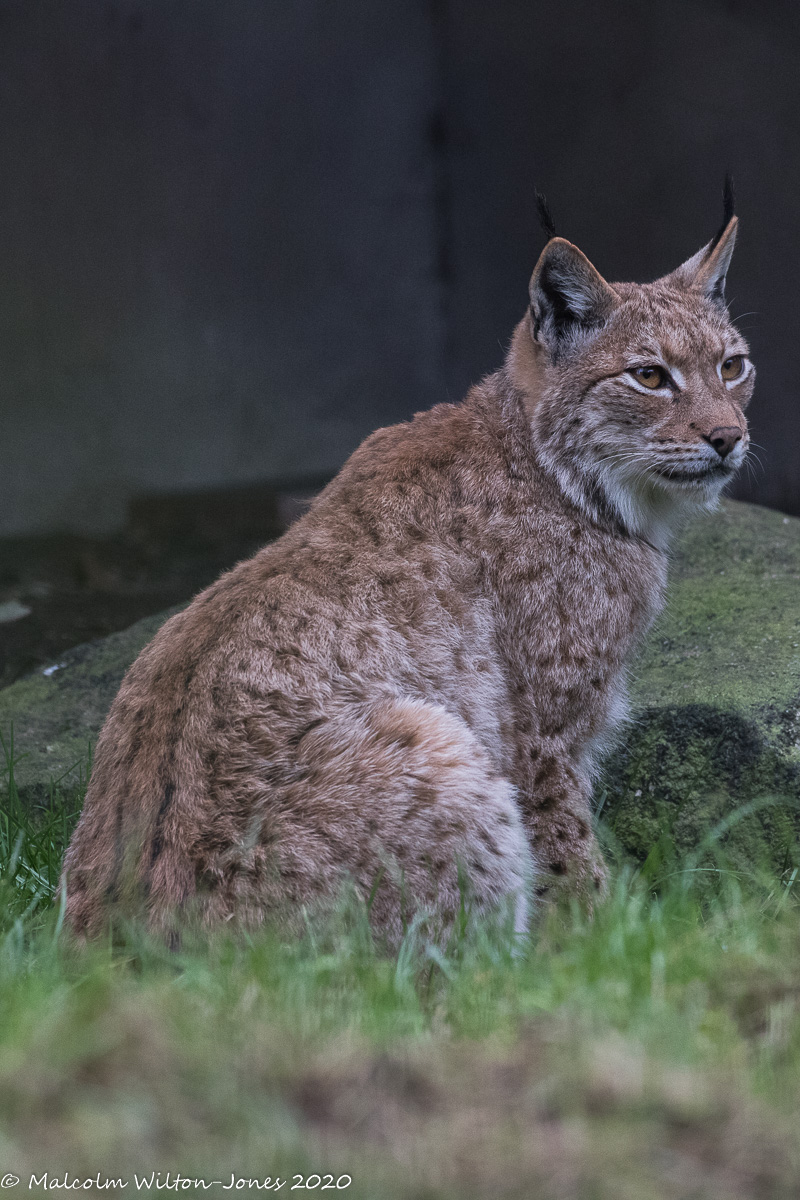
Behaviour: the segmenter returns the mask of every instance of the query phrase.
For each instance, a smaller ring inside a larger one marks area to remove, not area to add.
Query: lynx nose
[[[742,433],[738,427],[717,427],[708,435],[704,435],[704,439],[713,447],[722,459],[727,457],[741,439]]]

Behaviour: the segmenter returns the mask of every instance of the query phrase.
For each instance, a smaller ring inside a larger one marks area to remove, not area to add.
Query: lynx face
[[[714,505],[721,490],[745,460],[749,442],[744,411],[752,393],[755,374],[744,338],[730,321],[724,302],[724,281],[737,227],[733,216],[719,238],[670,275],[650,284],[606,283],[577,248],[557,237],[547,243],[531,283],[531,328],[542,374],[541,400],[532,416],[534,432],[543,460],[572,499],[587,511],[608,510],[629,530],[663,544],[673,521],[688,508]]]

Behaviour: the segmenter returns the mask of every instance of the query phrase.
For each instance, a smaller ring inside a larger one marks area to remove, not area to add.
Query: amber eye
[[[737,379],[742,375],[744,368],[744,357],[741,355],[734,355],[723,361],[721,365],[721,374],[723,381],[727,382]]]
[[[654,365],[649,365],[630,369],[629,373],[639,382],[649,389],[655,390],[664,386],[668,378],[665,371],[661,367]]]

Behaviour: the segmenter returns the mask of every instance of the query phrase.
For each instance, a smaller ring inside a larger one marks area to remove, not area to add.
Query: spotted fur
[[[182,913],[211,925],[234,918],[247,923],[329,899],[347,877],[370,903],[373,923],[394,938],[420,903],[452,920],[466,876],[479,907],[513,903],[522,929],[535,870],[540,887],[555,879],[587,894],[603,887],[604,867],[593,836],[590,795],[599,752],[626,712],[625,665],[663,603],[670,534],[687,512],[712,503],[747,451],[744,409],[754,382],[746,345],[728,319],[721,295],[737,223],[734,216],[722,236],[671,275],[650,285],[608,284],[571,243],[551,238],[532,276],[530,312],[517,328],[505,364],[457,405],[442,405],[368,438],[303,517],[280,540],[224,576],[166,624],[128,671],[100,736],[85,807],[66,857],[67,919],[78,933],[97,934],[113,909],[141,910],[153,927],[169,931]],[[727,382],[719,365],[741,355],[742,377]],[[664,372],[664,386],[649,388],[643,379],[655,367]]]

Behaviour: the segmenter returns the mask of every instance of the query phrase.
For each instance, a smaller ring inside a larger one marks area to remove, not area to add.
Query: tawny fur
[[[717,296],[735,233],[735,217],[719,245],[707,247],[671,276],[650,285],[607,285],[570,244],[554,239],[545,250],[532,280],[532,311],[518,326],[504,367],[471,390],[461,405],[442,405],[368,438],[303,517],[280,540],[224,576],[165,625],[128,671],[100,737],[85,807],[66,857],[67,919],[79,934],[100,932],[114,907],[140,905],[152,927],[165,930],[184,912],[210,925],[233,918],[249,923],[331,897],[347,877],[371,903],[371,920],[393,938],[420,903],[452,918],[466,874],[477,905],[489,908],[510,899],[521,928],[535,867],[540,885],[557,876],[588,894],[603,886],[604,866],[593,837],[590,798],[598,753],[625,711],[624,665],[663,604],[669,534],[685,511],[712,503],[726,477],[722,469],[702,474],[717,455],[707,440],[713,429],[738,427],[742,434],[729,466],[739,465],[747,446],[743,409],[752,389],[752,367],[735,387],[723,382],[718,365],[726,355],[748,353]],[[631,382],[630,366],[663,361],[683,386],[651,393]]]

